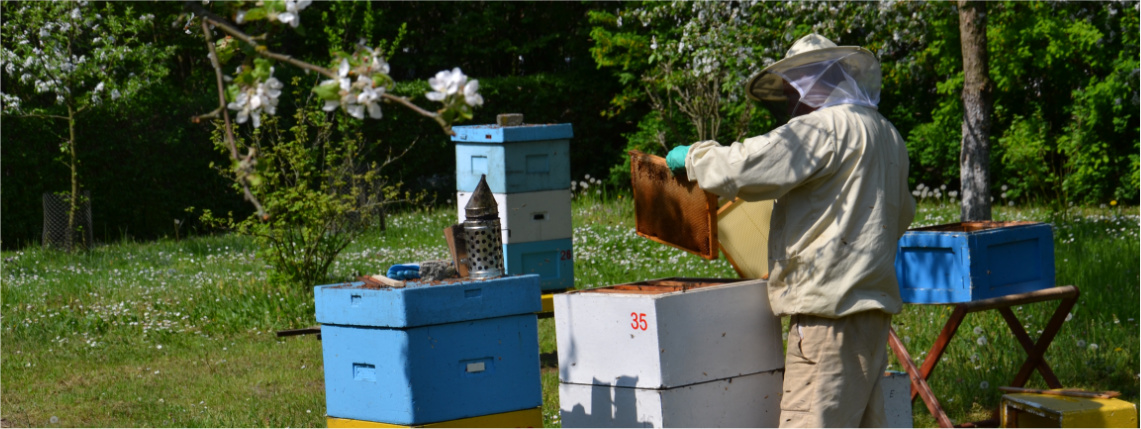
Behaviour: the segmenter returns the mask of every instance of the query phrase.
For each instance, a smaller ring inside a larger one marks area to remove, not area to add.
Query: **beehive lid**
[[[964,232],[969,233],[994,229],[1040,224],[1039,222],[1027,221],[969,221],[967,222],[959,222],[912,229],[908,231],[921,232]]]
[[[456,133],[450,139],[455,142],[474,143],[502,143],[573,139],[573,132],[571,124],[525,124],[516,126],[483,125],[469,126],[456,126],[451,129]]]
[[[636,229],[637,234],[657,242],[675,247],[711,260],[717,258],[717,196],[703,190],[687,178],[673,175],[669,170],[664,158],[630,150],[631,164],[631,175],[634,198]]]
[[[773,208],[773,201],[769,200],[749,202],[739,199],[735,200],[721,207],[718,212],[718,240],[721,251],[741,278],[755,279],[764,278],[768,273],[768,246],[771,215]]]
[[[427,282],[409,281],[404,288],[395,288],[358,282],[318,286],[314,287],[316,321],[323,324],[397,328],[407,328],[530,313],[541,311],[541,295],[538,275],[506,276],[488,280],[452,279]]]

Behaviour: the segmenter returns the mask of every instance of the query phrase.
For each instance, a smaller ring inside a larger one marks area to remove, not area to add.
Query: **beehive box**
[[[783,377],[783,370],[773,370],[743,376],[705,382],[667,389],[647,389],[601,385],[559,383],[561,427],[778,427],[780,410],[780,396]]]
[[[881,382],[881,388],[883,396],[887,428],[914,428],[911,395],[911,383],[908,374],[904,372],[889,371],[884,373],[884,377]]]
[[[1043,428],[1135,428],[1139,427],[1138,410],[1136,404],[1118,399],[1088,398],[1070,397],[1028,393],[1003,394],[1001,406],[1001,421],[1004,427]]]
[[[537,275],[508,277],[478,282],[469,281],[414,283],[403,289],[370,288],[361,283],[319,286],[315,290],[317,318],[322,328],[327,414],[340,418],[400,425],[418,425],[539,407],[541,403],[539,372],[537,323],[534,313],[541,308]]]
[[[909,230],[900,238],[896,258],[896,272],[903,301],[907,303],[926,304],[960,303],[1055,287],[1055,270],[1052,231],[1049,224],[1026,222],[964,222]]]
[[[499,126],[493,125],[463,126],[452,127],[455,134],[451,139],[456,145],[457,191],[473,192],[482,175],[486,175],[487,184],[493,193],[514,193],[564,189],[570,189],[569,139],[573,137],[571,124],[544,125]]]
[[[327,419],[327,428],[390,428],[413,427],[436,428],[534,428],[541,427],[543,423],[540,408],[531,408],[523,410],[480,416],[414,426],[398,425],[377,422],[331,417]]]
[[[570,237],[562,239],[507,244],[503,246],[506,272],[511,275],[520,275],[533,274],[538,275],[541,290],[546,291],[570,289],[574,287],[573,262],[573,241]]]
[[[697,183],[670,173],[664,158],[630,150],[631,179],[635,212],[635,229],[637,234],[657,242],[681,249],[707,259],[716,259],[718,253],[717,196],[701,189]]]
[[[502,243],[507,244],[572,238],[571,198],[572,194],[568,189],[547,191],[503,194],[493,194],[498,210],[502,230]],[[466,218],[465,208],[471,197],[472,192],[457,192],[457,219],[461,224]]]
[[[764,280],[708,279],[673,278],[653,280],[555,295],[554,299],[560,382],[567,383],[664,389],[784,368],[779,319],[772,314]]]

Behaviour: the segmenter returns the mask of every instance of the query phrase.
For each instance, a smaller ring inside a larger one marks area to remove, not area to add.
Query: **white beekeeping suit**
[[[878,380],[886,366],[886,343],[891,315],[901,311],[901,303],[894,267],[897,242],[915,216],[915,202],[907,188],[908,160],[905,143],[893,125],[877,111],[881,80],[880,64],[870,52],[858,47],[840,47],[816,34],[797,40],[785,59],[765,69],[747,84],[749,97],[761,101],[786,101],[794,116],[788,123],[768,133],[724,146],[710,140],[691,145],[685,158],[686,173],[704,189],[727,198],[740,197],[746,200],[775,200],[770,227],[768,288],[774,313],[791,316],[781,426],[881,426],[885,424]],[[821,373],[822,368],[832,368],[828,374]]]

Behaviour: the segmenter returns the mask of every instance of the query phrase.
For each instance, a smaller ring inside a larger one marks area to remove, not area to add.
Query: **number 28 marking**
[[[631,312],[632,321],[631,325],[634,330],[640,330],[644,331],[648,329],[648,324],[646,318],[646,313]]]

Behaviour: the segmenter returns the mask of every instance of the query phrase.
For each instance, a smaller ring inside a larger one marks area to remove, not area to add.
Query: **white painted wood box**
[[[913,428],[913,423],[912,403],[910,395],[911,382],[908,374],[904,372],[889,371],[884,373],[881,388],[883,393],[887,428]]]
[[[784,360],[779,319],[773,315],[768,301],[766,280],[670,278],[633,283],[554,295],[560,382],[575,384],[664,389],[782,369]]]
[[[711,381],[667,389],[648,389],[614,386],[560,383],[559,390],[561,422],[563,427],[778,427],[780,411],[780,394],[784,371],[780,369],[743,376]]]
[[[572,195],[569,189],[516,193],[492,193],[497,204],[502,231],[502,243],[507,244],[563,239],[572,237],[571,201]],[[465,207],[471,198],[472,192],[459,191],[457,195],[457,219],[461,224],[466,218]]]

